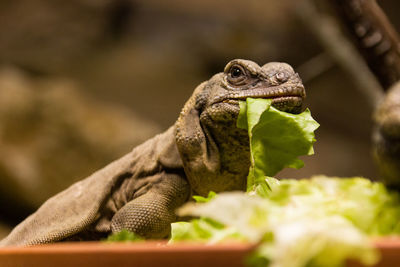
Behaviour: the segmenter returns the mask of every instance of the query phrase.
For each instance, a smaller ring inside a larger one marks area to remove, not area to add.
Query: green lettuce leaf
[[[108,242],[132,242],[143,241],[144,239],[138,235],[128,230],[124,229],[119,232],[109,235],[105,241]]]
[[[311,116],[309,109],[300,114],[292,114],[280,111],[271,106],[272,100],[247,98],[246,102],[242,101],[239,103],[240,107],[240,113],[238,118],[237,127],[248,130],[250,144],[251,160],[251,165],[248,178],[248,191],[252,190],[258,185],[264,183],[264,176],[274,176],[285,167],[296,168],[301,168],[305,164],[298,157],[302,155],[310,155],[314,153],[312,144],[316,141],[314,131],[320,126]]]
[[[211,191],[209,192],[207,197],[197,196],[198,195],[193,196],[193,199],[198,203],[204,203],[208,202],[212,199],[217,195],[215,192]]]
[[[189,241],[206,242],[210,244],[217,243],[228,240],[235,240],[242,241],[246,239],[233,227],[229,227],[209,218],[203,217],[199,219],[194,219],[190,222],[176,222],[171,224],[171,237],[169,243],[180,241]]]

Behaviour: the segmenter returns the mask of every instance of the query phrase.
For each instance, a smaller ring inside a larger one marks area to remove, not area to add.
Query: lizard
[[[398,33],[384,12],[375,0],[332,0],[355,43],[370,69],[380,83],[384,91],[386,92],[382,100],[377,99],[376,108],[373,117],[374,127],[372,136],[373,146],[373,155],[378,167],[380,179],[389,187],[400,191],[400,76],[400,38]]]
[[[381,175],[381,179],[385,182],[386,185],[393,189],[400,190],[400,82],[398,82],[390,87],[383,100],[379,105],[374,114],[373,120],[374,118],[375,128],[373,134],[373,154]]]
[[[293,113],[301,113],[305,90],[300,77],[288,63],[273,62],[260,66],[251,60],[235,59],[226,64],[223,72],[216,74],[198,86],[184,106],[177,120],[169,129],[138,146],[129,153],[86,178],[76,183],[48,200],[35,212],[14,228],[9,235],[0,242],[0,246],[25,246],[62,241],[99,240],[110,234],[126,229],[146,239],[168,238],[170,230],[170,224],[176,220],[175,209],[191,199],[192,195],[206,196],[211,191],[217,192],[239,190],[245,190],[247,176],[250,164],[249,155],[249,141],[247,131],[236,127],[236,123],[239,112],[239,101],[248,97],[272,99],[272,105],[281,110]]]

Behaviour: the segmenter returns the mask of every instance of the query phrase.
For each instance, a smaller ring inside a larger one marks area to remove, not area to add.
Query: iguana
[[[375,128],[373,133],[374,149],[374,156],[379,168],[382,180],[390,187],[400,191],[400,82],[396,82],[388,91],[383,100],[377,109],[374,115]]]
[[[340,19],[342,19],[365,61],[386,92],[383,101],[379,102],[373,118],[375,126],[373,137],[373,153],[379,169],[381,178],[387,186],[400,190],[400,38],[398,33],[391,23],[384,12],[375,0],[331,0],[339,12]]]
[[[176,220],[175,209],[190,199],[192,194],[206,196],[210,190],[217,192],[235,190],[245,190],[249,164],[249,143],[247,131],[236,127],[236,122],[239,111],[238,101],[247,97],[272,99],[273,105],[280,110],[295,113],[301,112],[305,91],[301,79],[291,66],[285,63],[268,63],[261,67],[252,61],[238,59],[228,62],[223,72],[200,84],[184,106],[175,124],[163,133],[158,135],[135,148],[126,155],[46,201],[37,211],[20,224],[4,239],[0,242],[0,246],[16,245],[21,246],[69,240],[98,240],[113,232],[117,232],[126,229],[146,238],[161,238],[169,236],[170,223]]]

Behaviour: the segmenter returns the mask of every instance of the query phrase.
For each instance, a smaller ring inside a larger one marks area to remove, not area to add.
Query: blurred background
[[[261,65],[271,61],[281,61],[289,63],[299,72],[305,83],[308,96],[306,103],[321,126],[317,133],[315,155],[304,159],[307,166],[300,170],[285,170],[278,176],[282,178],[300,178],[318,174],[334,176],[363,176],[373,179],[379,178],[371,154],[371,140],[373,103],[360,78],[347,70],[346,65],[353,57],[341,58],[334,52],[350,43],[326,1],[295,0],[219,0],[186,1],[136,0],[0,0],[0,239],[16,224],[36,209],[48,198],[129,151],[135,146],[172,125],[176,119],[184,103],[198,84],[223,69],[228,61],[235,58],[251,59]],[[400,17],[396,15],[400,3],[395,0],[378,1],[396,27],[400,27]]]

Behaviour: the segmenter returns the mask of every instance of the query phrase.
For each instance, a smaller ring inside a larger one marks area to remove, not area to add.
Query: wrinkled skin
[[[377,110],[374,118],[376,127],[374,134],[374,152],[375,158],[378,164],[383,181],[390,187],[397,189],[400,189],[400,82],[391,87]]]
[[[249,148],[247,132],[236,127],[236,122],[239,111],[238,101],[247,97],[272,99],[275,107],[282,110],[295,113],[300,112],[305,92],[300,78],[289,65],[282,63],[269,63],[261,67],[252,61],[242,60],[232,60],[225,68],[224,72],[215,75],[209,80],[199,85],[185,105],[176,123],[165,132],[158,135],[132,150],[131,152],[45,202],[38,210],[19,225],[4,239],[0,242],[0,246],[15,245],[30,245],[69,240],[97,240],[111,233],[126,229],[146,238],[164,238],[170,233],[170,223],[176,220],[175,209],[190,199],[191,195],[196,194],[206,196],[210,190],[217,192],[235,190],[245,190],[247,173],[249,168]]]

